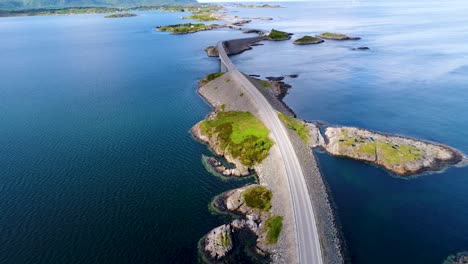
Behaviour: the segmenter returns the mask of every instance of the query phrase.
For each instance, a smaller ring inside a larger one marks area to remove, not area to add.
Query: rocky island
[[[324,40],[316,37],[309,36],[305,36],[295,40],[293,43],[297,45],[303,45],[314,44],[318,44],[324,42]]]
[[[429,171],[437,171],[443,169],[448,166],[457,164],[464,159],[464,155],[458,151],[447,146],[413,139],[404,137],[388,135],[369,131],[364,129],[349,127],[327,127],[325,131],[326,139],[325,149],[332,154],[338,156],[344,156],[359,160],[368,161],[383,167],[401,176],[406,176],[413,175]]]
[[[272,29],[269,34],[268,34],[266,39],[269,40],[276,41],[280,41],[287,40],[291,39],[291,36],[292,34],[286,32],[280,31],[273,29]]]
[[[118,13],[114,14],[105,16],[105,18],[117,18],[132,17],[137,16],[136,14],[130,13]]]
[[[202,23],[195,23],[197,24],[190,23],[186,23],[184,24],[178,24],[163,26],[158,26],[155,28],[159,31],[167,31],[172,33],[173,34],[185,34],[198,32],[200,31],[211,30],[225,27],[224,25],[212,24],[207,25]]]
[[[465,155],[457,150],[441,144],[413,139],[407,137],[397,136],[375,132],[364,129],[352,127],[325,126],[316,124],[280,114],[280,117],[283,122],[312,148],[321,148],[335,156],[345,157],[368,162],[378,165],[399,176],[410,176],[433,171],[438,171],[454,165],[462,165],[466,163],[467,159]]]
[[[360,37],[346,36],[348,35],[343,34],[327,32],[317,35],[319,36],[316,36],[323,39],[338,40],[357,40],[361,39]]]

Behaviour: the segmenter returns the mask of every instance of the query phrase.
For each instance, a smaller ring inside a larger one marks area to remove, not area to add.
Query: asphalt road
[[[271,133],[272,138],[279,148],[284,164],[288,180],[290,192],[292,200],[295,224],[296,224],[297,251],[299,263],[310,264],[322,264],[323,262],[316,222],[311,202],[302,170],[292,144],[288,136],[287,128],[283,124],[275,111],[266,99],[248,79],[236,68],[227,55],[223,42],[219,42],[217,46],[221,62],[225,65],[228,71],[232,74],[233,78],[245,88],[247,94],[258,107],[260,118]]]

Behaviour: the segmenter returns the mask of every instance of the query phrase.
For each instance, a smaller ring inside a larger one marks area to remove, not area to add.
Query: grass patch
[[[235,158],[240,160],[245,166],[251,166],[263,160],[268,154],[269,150],[274,143],[268,136],[269,131],[262,123],[249,112],[228,111],[228,112],[219,112],[214,120],[206,120],[201,123],[200,128],[202,133],[210,137],[216,136],[218,141],[219,147]]]
[[[262,210],[268,211],[271,207],[271,203],[272,193],[269,189],[260,185],[257,185],[249,187],[244,191],[243,195],[246,205],[252,208],[256,208]]]
[[[385,141],[379,141],[371,142],[356,136],[349,137],[346,129],[343,129],[340,136],[340,145],[348,147],[357,147],[357,151],[361,153],[370,155],[374,156],[374,155],[378,154],[378,158],[386,163],[394,165],[400,165],[406,163],[415,161],[422,156],[422,151],[415,147],[410,145],[397,145],[393,143]]]
[[[217,20],[216,16],[215,18],[211,13],[194,13],[191,15],[183,18],[186,19],[191,19],[201,21],[210,21]]]
[[[325,32],[326,33],[322,33],[318,36],[329,38],[343,38],[347,37],[346,35],[337,33]]]
[[[271,87],[271,84],[267,81],[263,80],[259,80],[260,84],[264,87],[267,88]]]
[[[238,95],[241,97],[245,96],[244,95],[244,93],[242,92]]]
[[[226,79],[225,82],[228,83],[232,80],[230,79]]]
[[[340,40],[348,40],[350,39],[355,40],[360,38],[355,37],[351,37],[347,35],[343,34],[327,32],[324,33],[322,33],[319,35],[317,36],[319,37],[327,39]]]
[[[397,148],[394,144],[385,142],[376,142],[376,148],[378,148],[381,159],[390,164],[397,165],[408,162],[412,162],[418,159],[422,155],[421,151],[417,148],[413,146],[407,145],[399,145]]]
[[[221,111],[223,111],[224,113],[226,105],[224,104],[222,104],[221,107]]]
[[[319,38],[310,36],[305,36],[295,40],[294,43],[312,43],[321,42],[324,41]]]
[[[282,229],[282,222],[283,218],[280,216],[271,216],[265,221],[265,226],[267,230],[267,239],[266,239],[268,244],[272,244],[277,243],[280,234]]]
[[[285,40],[290,38],[290,35],[286,32],[280,31],[273,29],[272,29],[268,36],[269,39],[276,40]]]
[[[306,125],[301,122],[295,118],[293,117],[287,116],[281,113],[278,113],[278,116],[287,127],[292,130],[296,132],[300,138],[304,140],[307,144],[309,141],[309,131]]]
[[[200,86],[202,86],[216,79],[224,74],[224,72],[216,72],[218,73],[213,73],[209,74],[202,79],[199,83]],[[213,89],[218,89],[218,87],[214,87]]]

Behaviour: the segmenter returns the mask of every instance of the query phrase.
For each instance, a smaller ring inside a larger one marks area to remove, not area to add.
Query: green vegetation
[[[222,104],[220,108],[221,108],[221,112],[222,110],[224,113],[226,105],[224,104]]]
[[[242,92],[238,95],[241,97],[245,96],[244,95],[244,93]]]
[[[329,38],[343,38],[347,37],[346,35],[337,33],[325,32],[326,33],[322,33],[318,36]]]
[[[214,120],[204,120],[200,125],[201,133],[210,137],[216,136],[220,148],[233,157],[240,160],[245,166],[251,166],[263,160],[268,154],[269,150],[274,143],[273,141],[268,138],[268,129],[256,118],[249,112],[228,111],[228,112],[219,112]]]
[[[305,36],[295,40],[294,43],[297,44],[314,43],[318,43],[323,42],[323,40],[319,38],[310,36]]]
[[[272,244],[277,243],[280,234],[282,229],[282,222],[283,218],[280,216],[271,216],[266,220],[265,225],[265,227],[267,231],[267,239],[266,239],[268,244]]]
[[[327,32],[326,32],[319,35],[318,36],[318,37],[327,39],[340,40],[357,40],[361,38],[356,37],[352,37],[342,34]]]
[[[186,19],[191,19],[201,21],[210,21],[217,20],[217,18],[211,13],[195,13],[189,16],[183,18]]]
[[[107,13],[111,13],[136,10],[141,11],[149,11],[156,10],[166,12],[180,12],[209,13],[214,12],[223,8],[219,5],[190,3],[191,0],[186,1],[189,4],[182,4],[185,0],[179,1],[179,4],[161,4],[164,3],[170,3],[176,0],[147,0],[139,1],[137,5],[129,0],[105,0],[98,2],[91,0],[65,1],[54,2],[50,0],[29,1],[25,0],[10,0],[8,1],[0,1],[0,17],[9,16],[25,16],[48,15],[90,14]]]
[[[346,129],[343,129],[339,139],[340,140],[340,144],[349,147],[357,147],[358,152],[370,155],[376,155],[378,150],[378,155],[380,160],[382,160],[386,163],[393,165],[398,165],[409,162],[413,162],[422,156],[422,151],[415,147],[411,145],[402,145],[404,144],[397,145],[390,142],[376,141],[369,141],[360,137],[356,136],[349,137]]]
[[[268,36],[268,38],[271,40],[286,40],[291,38],[290,36],[287,32],[279,31],[274,29],[273,28]]]
[[[228,83],[232,80],[230,79],[226,79],[225,82]]]
[[[390,164],[396,165],[417,160],[422,154],[420,150],[413,146],[407,145],[400,145],[396,148],[394,144],[385,142],[377,142],[376,146],[379,150],[380,158],[386,162]]]
[[[267,81],[263,80],[259,80],[260,84],[264,87],[267,88],[271,87],[271,84]]]
[[[173,33],[174,34],[183,34],[192,33],[204,30],[208,30],[213,29],[218,27],[220,26],[216,24],[206,25],[202,23],[192,24],[194,23],[186,23],[184,24],[179,24],[164,26],[158,27],[156,28],[160,31],[168,31]]]
[[[34,10],[32,9],[42,9],[42,11],[46,11],[54,9],[78,8],[94,8],[99,7],[101,8],[112,7],[130,9],[149,9],[153,10],[158,9],[172,5],[179,10],[190,7],[194,7],[209,6],[206,4],[183,4],[186,3],[196,3],[195,1],[189,0],[141,0],[137,2],[130,0],[102,0],[98,1],[92,0],[58,1],[56,0],[9,0],[7,1],[0,1],[0,9],[5,10],[22,10],[22,12],[29,12]]]
[[[290,116],[287,116],[281,113],[278,113],[278,116],[287,127],[292,130],[296,132],[300,138],[304,140],[307,144],[309,141],[309,130],[306,125],[301,122],[295,118]]]
[[[104,17],[106,18],[116,18],[131,17],[137,16],[136,14],[128,13],[116,13],[118,14],[114,14],[106,16]]]
[[[213,73],[209,74],[202,79],[199,83],[199,86],[202,86],[219,77],[223,75],[225,73],[223,72],[216,72],[218,73]],[[219,89],[217,88],[219,87],[214,87],[215,90]]]
[[[220,240],[222,246],[226,248],[227,248],[231,245],[232,241],[231,243],[231,238],[229,234],[225,235],[224,234],[221,238],[221,242]]]
[[[244,192],[243,195],[246,205],[252,208],[256,208],[262,210],[268,211],[271,207],[271,203],[272,193],[270,190],[263,186],[259,185],[249,186]]]

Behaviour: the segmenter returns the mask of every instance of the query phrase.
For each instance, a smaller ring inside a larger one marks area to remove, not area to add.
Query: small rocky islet
[[[362,38],[358,37],[350,36],[344,34],[338,33],[325,32],[318,35],[317,36],[318,38],[332,40],[359,40]]]
[[[295,40],[293,43],[297,45],[303,45],[316,44],[323,43],[324,41],[323,39],[316,37],[309,36],[305,36]]]
[[[312,147],[320,147],[335,156],[345,157],[368,162],[378,165],[399,176],[411,176],[429,172],[433,172],[445,169],[447,167],[466,163],[467,159],[465,155],[459,151],[450,147],[441,144],[405,137],[386,134],[353,127],[345,127],[331,126],[321,127],[315,124],[307,122],[302,123],[309,128],[311,141],[308,144]],[[324,135],[319,131],[324,128]]]

